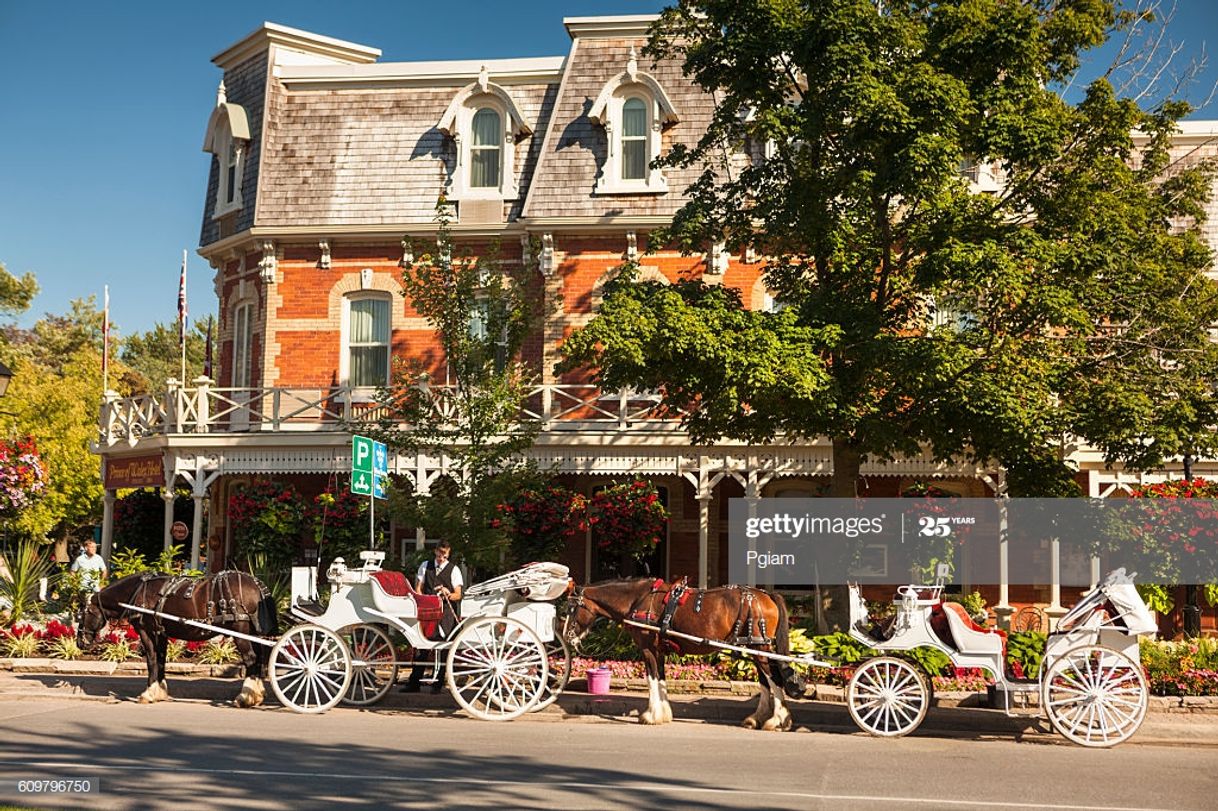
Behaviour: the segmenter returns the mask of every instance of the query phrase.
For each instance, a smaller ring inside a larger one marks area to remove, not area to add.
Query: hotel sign
[[[156,454],[145,456],[107,459],[105,469],[105,489],[133,488],[155,486],[164,486],[165,478],[162,455]]]

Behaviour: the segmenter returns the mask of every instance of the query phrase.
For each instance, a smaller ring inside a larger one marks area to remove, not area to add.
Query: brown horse
[[[622,624],[644,656],[649,686],[649,707],[639,718],[643,724],[661,724],[673,721],[665,680],[665,660],[668,652],[683,654],[710,654],[723,649],[671,635],[667,631],[782,655],[789,654],[788,612],[782,597],[753,587],[729,586],[708,590],[685,588],[682,583],[668,585],[650,578],[611,581],[577,588],[569,599],[562,632],[575,649],[597,616]],[[742,722],[745,727],[772,730],[788,730],[792,722],[781,692],[786,688],[792,696],[802,695],[802,680],[790,665],[764,656],[753,656],[762,690],[757,709]],[[629,620],[649,627],[623,623]]]
[[[78,624],[78,642],[85,650],[93,645],[100,630],[109,622],[127,619],[139,635],[147,665],[148,685],[138,699],[143,704],[169,699],[165,675],[166,655],[169,637],[190,641],[200,641],[212,638],[216,632],[122,607],[123,603],[186,619],[194,620],[248,635],[273,636],[278,635],[278,620],[275,602],[266,589],[255,577],[239,571],[226,571],[197,578],[145,572],[124,577],[89,597]],[[244,708],[262,704],[265,693],[263,682],[270,648],[233,636],[245,670],[245,679],[235,704]]]

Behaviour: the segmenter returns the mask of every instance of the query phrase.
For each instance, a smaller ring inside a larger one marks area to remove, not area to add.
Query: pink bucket
[[[610,679],[611,671],[607,668],[591,668],[586,671],[587,681],[587,691],[591,694],[608,694],[610,690]]]

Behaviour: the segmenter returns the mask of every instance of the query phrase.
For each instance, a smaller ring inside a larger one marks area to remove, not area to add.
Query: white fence
[[[162,394],[109,399],[102,405],[99,428],[101,445],[133,444],[148,436],[169,434],[339,430],[343,426],[375,424],[393,418],[389,408],[365,392],[345,387],[313,388],[218,388],[199,380],[194,388],[172,385]],[[537,422],[543,431],[616,432],[636,430],[678,431],[680,414],[662,410],[659,394],[628,391],[607,393],[590,384],[555,384],[534,386],[523,402],[520,418]],[[455,415],[455,386],[431,386],[427,388],[436,411],[442,418]]]

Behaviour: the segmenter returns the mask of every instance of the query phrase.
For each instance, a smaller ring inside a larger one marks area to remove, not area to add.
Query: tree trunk
[[[857,494],[857,485],[861,461],[861,454],[848,438],[842,437],[834,437],[832,441],[832,451],[833,473],[829,492],[829,496],[835,498],[854,498]]]

